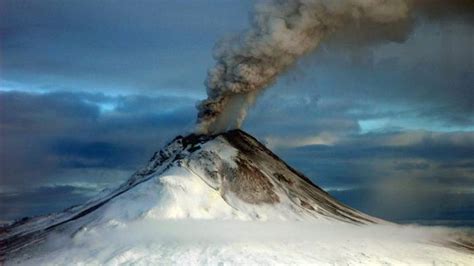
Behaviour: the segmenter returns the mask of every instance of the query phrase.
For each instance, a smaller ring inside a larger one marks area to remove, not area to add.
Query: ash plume
[[[250,29],[239,35],[229,39],[221,41],[215,48],[214,55],[216,62],[215,66],[210,69],[205,83],[207,90],[208,97],[198,104],[197,132],[204,134],[217,133],[228,129],[240,127],[247,114],[247,110],[255,101],[256,97],[276,80],[279,75],[289,69],[301,57],[316,49],[329,34],[356,26],[366,28],[371,31],[379,26],[386,27],[401,25],[410,19],[411,9],[425,9],[430,11],[435,10],[437,6],[463,6],[470,1],[462,0],[444,1],[436,0],[434,4],[427,0],[269,0],[258,2],[255,8]],[[394,37],[378,36],[375,30],[373,38],[387,41]],[[412,27],[403,27],[401,35],[405,35]]]
[[[261,2],[255,8],[251,29],[242,35],[223,41],[217,46],[214,56],[217,62],[215,66],[209,70],[206,82],[208,97],[198,105],[198,126],[197,131],[201,133],[214,133],[230,128],[239,127],[246,115],[246,110],[253,102],[261,90],[272,84],[279,75],[293,65],[298,58],[315,49],[328,34],[349,23],[361,19],[368,20],[377,23],[389,23],[400,20],[405,19],[408,13],[408,6],[404,0],[351,0],[347,1],[321,0],[299,0],[285,1],[273,0]]]

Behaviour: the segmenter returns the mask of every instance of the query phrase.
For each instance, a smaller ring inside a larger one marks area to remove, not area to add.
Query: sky
[[[216,42],[248,29],[254,1],[245,0],[103,1],[20,1],[0,0],[0,222],[57,211],[85,201],[104,189],[117,186],[148,161],[153,153],[178,134],[188,134],[194,130],[197,102],[206,97],[204,82],[207,71],[213,64],[213,49]],[[347,204],[370,214],[395,221],[474,226],[474,13],[470,1],[454,0],[461,4],[444,8],[435,5],[415,11],[401,32],[398,27],[379,30],[356,25],[350,29],[332,35],[323,42],[320,48],[300,60],[273,85],[265,90],[251,109],[242,128],[255,136],[290,164],[308,176],[316,183]],[[381,34],[392,36],[381,41],[372,37]]]

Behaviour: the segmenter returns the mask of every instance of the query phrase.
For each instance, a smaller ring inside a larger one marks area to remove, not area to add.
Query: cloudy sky
[[[239,33],[248,27],[254,1],[231,0],[161,1],[34,1],[0,0],[0,220],[4,221],[59,210],[86,200],[104,188],[116,186],[147,161],[154,151],[178,134],[187,134],[193,130],[196,115],[195,104],[206,96],[203,83],[208,68],[213,65],[212,53],[214,45],[219,39]],[[472,1],[455,0],[459,5],[444,7],[440,4],[416,9],[407,23],[388,29],[371,29],[359,25],[329,37],[319,49],[301,60],[260,97],[251,111],[243,129],[254,135],[287,161],[344,202],[371,214],[394,220],[450,224],[474,224],[474,16]],[[394,35],[387,41],[378,41],[373,37],[379,34]]]

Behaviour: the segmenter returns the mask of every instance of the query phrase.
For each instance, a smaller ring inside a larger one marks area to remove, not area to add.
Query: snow
[[[271,176],[276,170],[286,173],[283,165],[275,161],[261,162],[258,168],[264,176],[270,180],[279,201],[271,204],[262,203],[254,204],[247,202],[231,191],[225,189],[222,169],[233,171],[239,168],[235,161],[240,152],[223,138],[217,137],[199,145],[199,149],[196,153],[182,147],[180,139],[172,143],[156,156],[144,170],[138,172],[128,182],[109,194],[60,214],[37,218],[13,230],[13,233],[35,231],[56,224],[53,230],[48,232],[42,242],[30,246],[7,258],[5,264],[38,265],[114,265],[123,264],[146,265],[286,265],[291,264],[342,265],[417,265],[421,264],[452,265],[472,265],[474,254],[448,243],[464,238],[468,239],[470,231],[437,227],[401,226],[389,223],[369,224],[350,223],[342,219],[336,219],[332,213],[326,213],[325,205],[317,206],[317,200],[310,204],[319,211],[309,211],[302,208],[300,198],[310,201],[295,188],[287,188]],[[76,210],[80,211],[107,199],[97,210],[57,226],[57,222],[77,214]],[[345,211],[346,206],[328,205],[338,207],[340,211]]]
[[[69,265],[73,264],[92,265],[113,265],[124,264],[147,265],[264,265],[314,264],[321,265],[379,265],[383,264],[394,265],[472,265],[474,255],[444,247],[435,242],[437,238],[448,236],[450,230],[442,228],[430,228],[387,226],[360,226],[339,224],[323,224],[303,222],[260,222],[201,220],[192,219],[174,220],[157,220],[146,218],[123,226],[86,230],[76,233],[72,239],[60,234],[52,235],[40,253],[31,253],[8,263],[17,263],[29,265]]]
[[[225,202],[216,190],[207,185],[204,181],[184,168],[174,166],[163,174],[143,183],[114,199],[106,205],[100,215],[72,235],[68,230],[56,232],[48,237],[44,244],[33,248],[12,260],[6,264],[39,265],[103,265],[133,264],[138,265],[237,265],[248,264],[271,265],[306,264],[329,265],[339,264],[350,265],[375,265],[386,264],[407,265],[411,264],[468,265],[474,261],[474,255],[460,250],[444,247],[440,241],[452,238],[452,234],[462,234],[462,232],[439,227],[430,228],[389,225],[377,225],[363,226],[340,223],[331,223],[319,221],[284,221],[275,217],[269,221],[256,221],[244,211],[238,211]],[[265,213],[265,207],[260,206],[259,213]]]

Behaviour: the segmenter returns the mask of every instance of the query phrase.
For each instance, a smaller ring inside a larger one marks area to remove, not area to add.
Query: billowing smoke
[[[252,105],[259,93],[273,83],[279,75],[291,67],[301,57],[317,48],[320,44],[329,34],[359,25],[369,30],[382,26],[392,26],[408,21],[410,8],[437,6],[426,0],[270,0],[257,2],[250,29],[242,34],[220,42],[216,47],[214,55],[217,64],[209,70],[206,83],[208,98],[198,104],[198,117],[197,132],[205,134],[212,134],[232,128],[238,128],[245,118],[248,107]],[[467,0],[440,1],[436,3],[465,2]],[[381,35],[379,38],[388,38]]]

